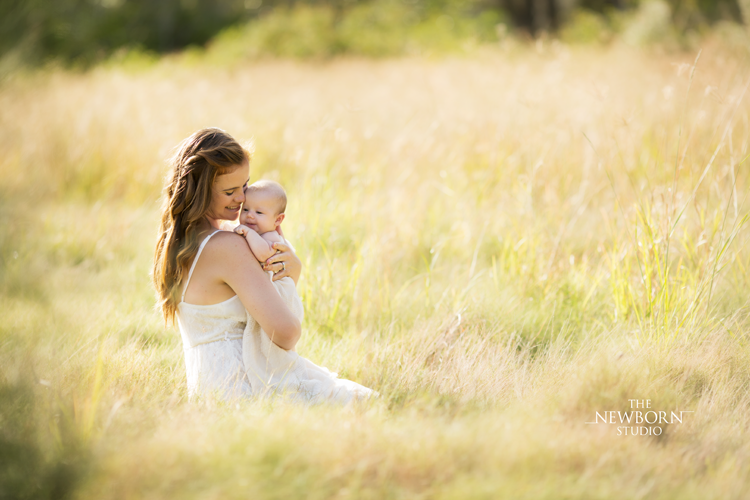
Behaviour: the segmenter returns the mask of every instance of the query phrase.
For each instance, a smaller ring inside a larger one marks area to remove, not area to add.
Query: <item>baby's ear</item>
[[[283,212],[276,217],[275,224],[275,226],[279,226],[283,221],[285,217],[285,215]]]

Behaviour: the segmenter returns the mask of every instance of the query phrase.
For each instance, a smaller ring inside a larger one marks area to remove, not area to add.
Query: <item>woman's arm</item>
[[[294,348],[301,335],[301,326],[299,321],[289,310],[263,270],[259,266],[248,245],[243,239],[229,233],[217,234],[218,244],[212,245],[210,260],[216,263],[217,277],[228,285],[238,296],[250,315],[255,319],[275,344],[284,349],[289,350]]]

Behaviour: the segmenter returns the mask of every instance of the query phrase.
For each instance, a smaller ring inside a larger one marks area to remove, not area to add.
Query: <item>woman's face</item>
[[[212,219],[217,220],[226,220],[233,221],[238,218],[242,204],[245,200],[244,189],[249,180],[249,163],[245,162],[228,173],[217,177],[212,188],[212,195],[210,207],[207,216]]]

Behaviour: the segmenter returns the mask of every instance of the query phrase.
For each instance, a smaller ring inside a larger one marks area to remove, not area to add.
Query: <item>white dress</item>
[[[191,401],[198,395],[214,395],[222,399],[231,399],[252,395],[252,388],[246,377],[242,357],[242,338],[247,319],[246,311],[237,295],[221,303],[210,305],[194,305],[181,301],[177,308],[177,320],[183,342],[187,379],[188,396]]]
[[[353,399],[364,399],[377,393],[352,381],[337,378],[337,374],[315,364],[292,351],[287,351],[276,346],[253,318],[247,312],[237,296],[214,305],[192,305],[184,302],[184,297],[197,261],[208,240],[219,231],[215,231],[202,242],[192,264],[177,312],[178,323],[184,346],[189,398],[193,400],[196,395],[214,394],[223,399],[256,396],[262,397],[283,396],[295,401],[311,404],[325,402],[345,404]],[[302,321],[303,307],[292,278],[284,278],[273,283],[294,315]]]

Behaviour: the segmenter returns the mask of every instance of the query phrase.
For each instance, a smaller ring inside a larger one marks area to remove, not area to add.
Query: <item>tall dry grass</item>
[[[620,48],[571,50],[556,44],[447,60],[338,61],[321,64],[265,62],[229,67],[177,57],[144,68],[105,66],[85,74],[56,71],[15,76],[0,87],[0,234],[2,317],[0,324],[1,492],[17,497],[220,498],[468,498],[741,498],[748,487],[748,264],[748,69],[746,56],[708,42],[696,64],[696,54],[657,54]],[[203,126],[220,126],[241,140],[254,138],[257,152],[251,176],[279,179],[290,193],[285,229],[305,265],[299,288],[306,310],[301,354],[383,393],[381,400],[351,411],[294,408],[278,402],[187,405],[180,337],[161,325],[148,279],[164,160],[177,141]],[[629,399],[649,399],[658,410],[693,410],[682,424],[664,425],[660,436],[618,436],[616,425],[586,425],[599,411],[630,411]]]

